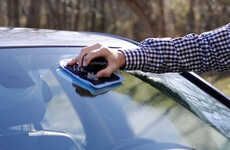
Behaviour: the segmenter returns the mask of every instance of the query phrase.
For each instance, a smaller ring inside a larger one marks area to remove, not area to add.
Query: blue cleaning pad
[[[59,62],[59,66],[56,71],[57,71],[58,75],[59,75],[66,80],[70,82],[74,85],[82,88],[86,90],[91,94],[94,95],[98,95],[104,93],[113,89],[121,85],[123,80],[123,77],[119,74],[114,74],[112,75],[116,77],[116,80],[110,80],[109,78],[103,82],[98,79],[99,80],[98,83],[94,84],[94,82],[90,82],[87,78],[79,75],[68,70],[66,66],[66,62],[68,62],[68,60],[63,60]]]

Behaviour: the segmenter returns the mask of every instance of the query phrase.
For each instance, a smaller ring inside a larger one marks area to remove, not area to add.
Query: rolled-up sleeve
[[[174,72],[193,71],[200,72],[204,72],[213,70],[218,71],[224,71],[230,69],[230,24],[229,24],[214,30],[197,35],[199,34],[189,34],[183,37],[175,38],[149,38],[141,42],[138,48],[134,49],[125,49],[119,50],[124,54],[126,59],[126,63],[123,69],[130,70],[141,70],[147,72],[159,73]]]

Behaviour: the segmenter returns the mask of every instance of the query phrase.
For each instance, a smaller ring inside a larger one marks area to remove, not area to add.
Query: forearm
[[[132,50],[121,50],[125,56],[126,60],[125,69],[130,70],[142,70],[148,72],[160,73],[171,72],[177,72],[190,71],[203,72],[212,70],[221,71],[230,69],[230,24],[221,28],[208,32],[204,33],[200,35],[190,34],[184,37],[176,38],[173,39],[151,38],[144,40],[139,46],[139,48]]]

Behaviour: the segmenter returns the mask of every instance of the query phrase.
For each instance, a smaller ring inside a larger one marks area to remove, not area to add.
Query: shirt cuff
[[[146,52],[140,48],[136,48],[138,49],[123,49],[117,50],[123,53],[125,57],[125,65],[120,69],[131,70],[143,70],[143,68],[145,64],[147,59],[146,56]]]

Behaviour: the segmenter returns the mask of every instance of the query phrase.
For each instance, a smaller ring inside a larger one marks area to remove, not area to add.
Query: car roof
[[[96,43],[100,43],[107,46],[116,48],[121,47],[127,47],[132,48],[136,47],[135,42],[131,40],[122,37],[109,34],[93,32],[80,32],[66,31],[62,31],[43,29],[21,28],[14,28],[0,27],[0,47],[18,47],[45,46],[84,46],[91,45]],[[113,39],[116,38],[116,40]]]

